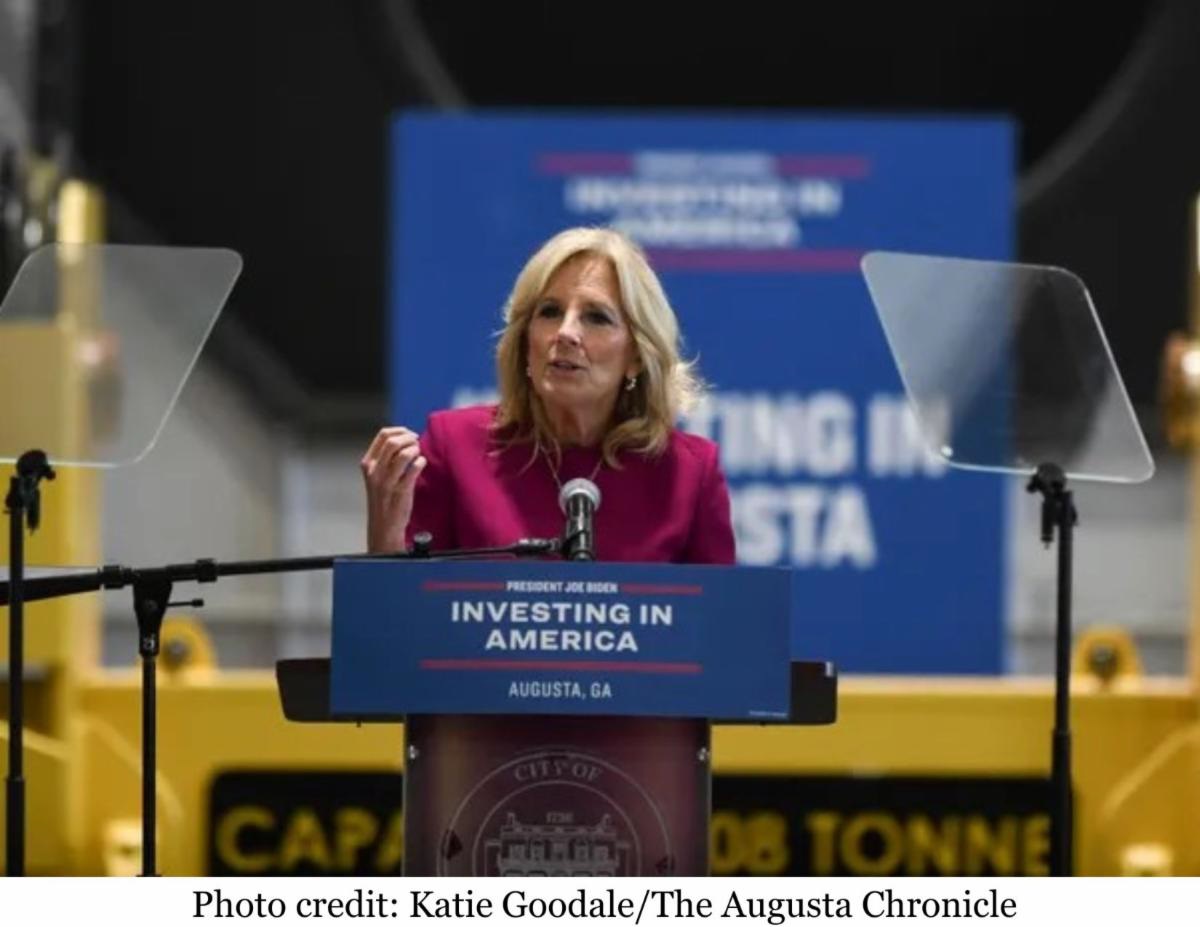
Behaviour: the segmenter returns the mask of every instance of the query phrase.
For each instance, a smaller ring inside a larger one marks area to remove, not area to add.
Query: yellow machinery
[[[1046,874],[1049,848],[1048,802],[1052,685],[1049,679],[850,678],[841,680],[838,724],[827,728],[723,727],[714,732],[713,868],[715,873]],[[164,874],[319,872],[393,873],[400,863],[402,814],[395,783],[401,767],[399,726],[290,725],[282,718],[272,673],[219,671],[203,629],[193,621],[167,619],[159,683],[159,863]],[[1145,679],[1125,633],[1098,629],[1077,641],[1073,701],[1076,814],[1076,871],[1081,874],[1200,874],[1200,655],[1193,649],[1188,678]],[[29,791],[27,870],[34,873],[136,873],[140,854],[139,673],[99,669],[97,596],[29,606],[27,772]],[[65,471],[43,490],[46,521],[30,546],[31,562],[95,564],[99,518],[96,485],[85,471]],[[85,336],[64,305],[59,322],[4,333],[13,353],[0,358],[0,390],[35,367],[42,375],[45,401],[68,409],[75,400],[72,341]],[[93,191],[68,183],[60,206],[64,234],[99,237],[99,200]],[[59,416],[65,427],[80,427],[76,416]],[[1200,641],[1200,618],[1190,640]]]
[[[100,601],[82,598],[51,603],[30,603],[26,610],[26,775],[28,786],[27,868],[32,872],[61,870],[83,838],[83,821],[81,689],[98,664]],[[59,447],[76,447],[83,441],[87,418],[82,382],[89,372],[78,347],[88,339],[87,305],[67,285],[57,315],[50,320],[7,321],[0,342],[0,391],[26,399],[22,416],[0,421],[0,436],[6,446],[18,446],[36,423],[53,422]],[[63,471],[54,485],[52,505],[46,506],[42,529],[27,540],[26,554],[29,564],[95,564],[99,555],[98,486],[94,472],[76,469]],[[64,238],[75,241],[97,240],[103,231],[102,200],[84,184],[67,182],[58,197]],[[7,608],[0,622],[0,659],[7,668]],[[8,563],[8,529],[0,541],[0,556]],[[6,467],[3,479],[6,492],[12,467]],[[7,717],[7,685],[0,695]]]

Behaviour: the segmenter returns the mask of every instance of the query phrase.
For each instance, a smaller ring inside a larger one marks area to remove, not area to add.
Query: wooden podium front
[[[467,876],[636,876],[703,875],[707,873],[710,782],[708,725],[703,721],[653,718],[573,718],[565,716],[421,716],[410,716],[406,730],[405,825],[405,874]]]
[[[828,663],[789,663],[791,583],[787,570],[619,564],[349,561],[335,568],[333,661],[281,661],[278,671],[286,716],[295,720],[405,721],[404,873],[419,876],[700,876],[707,875],[711,789],[710,721],[753,723],[833,723],[837,682]]]

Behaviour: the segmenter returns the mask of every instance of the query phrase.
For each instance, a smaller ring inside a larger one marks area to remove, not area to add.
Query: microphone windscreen
[[[561,488],[559,496],[560,507],[565,515],[568,510],[569,500],[574,496],[581,494],[585,496],[590,500],[593,510],[598,510],[601,502],[601,494],[599,488],[592,481],[585,478],[577,478],[569,481]]]

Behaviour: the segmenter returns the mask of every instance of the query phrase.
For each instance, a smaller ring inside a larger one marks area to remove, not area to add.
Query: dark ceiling
[[[383,384],[384,126],[397,107],[464,100],[471,106],[641,107],[1011,113],[1020,126],[1022,256],[1074,268],[1090,281],[1137,402],[1153,400],[1157,351],[1167,330],[1186,320],[1186,208],[1200,184],[1200,66],[1192,61],[1200,28],[1191,0],[1092,5],[980,0],[970,3],[744,3],[712,6],[610,0],[607,4],[276,0],[179,2],[83,2],[74,125],[79,164],[114,196],[117,238],[234,246],[247,260],[227,324],[252,334],[267,364],[226,349],[226,362],[252,380],[270,366],[310,397],[380,400]]]

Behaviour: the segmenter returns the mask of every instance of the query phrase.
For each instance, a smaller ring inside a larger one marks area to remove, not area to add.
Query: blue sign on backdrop
[[[714,389],[683,426],[718,441],[732,494],[739,560],[746,564],[792,566],[804,623],[794,628],[792,647],[796,658],[832,659],[843,672],[993,673],[1003,669],[1004,485],[1000,478],[950,472],[922,446],[859,270],[861,254],[878,249],[1006,260],[1012,247],[1012,128],[1006,120],[555,116],[405,114],[393,126],[390,367],[393,420],[419,429],[430,411],[494,396],[493,340],[504,301],[521,266],[545,239],[568,225],[608,225],[624,230],[645,246],[681,320],[687,348]]]

